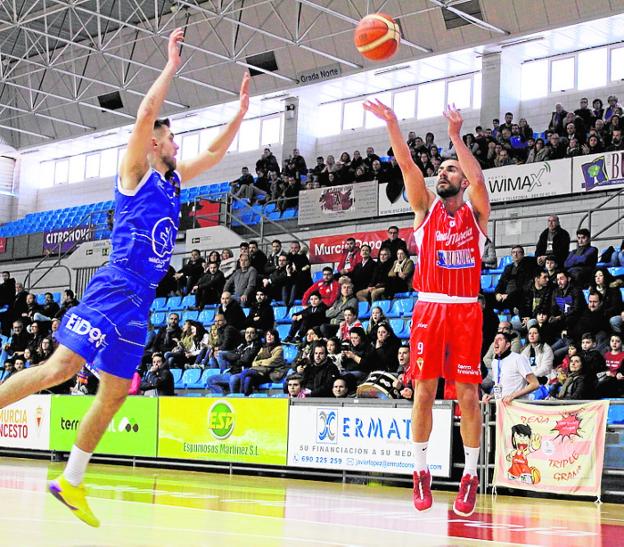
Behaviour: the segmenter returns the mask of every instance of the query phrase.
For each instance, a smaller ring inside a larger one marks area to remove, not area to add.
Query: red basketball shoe
[[[476,497],[479,484],[479,480],[477,476],[466,475],[465,474],[462,478],[459,491],[453,506],[453,512],[460,516],[467,517],[471,515],[474,511],[476,503]]]
[[[431,475],[428,469],[427,471],[413,472],[413,503],[415,508],[420,512],[428,511],[431,507],[433,502],[431,491]]]

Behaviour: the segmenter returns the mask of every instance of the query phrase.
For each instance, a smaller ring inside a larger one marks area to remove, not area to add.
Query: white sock
[[[465,460],[464,475],[468,474],[472,476],[477,476],[477,468],[479,457],[480,447],[470,447],[464,446]]]
[[[415,463],[414,470],[418,473],[428,470],[427,461],[427,454],[428,442],[414,442],[413,444],[415,456]]]
[[[84,475],[92,454],[84,451],[75,445],[73,445],[70,454],[66,467],[63,474],[66,480],[73,486],[79,486],[83,479]]]

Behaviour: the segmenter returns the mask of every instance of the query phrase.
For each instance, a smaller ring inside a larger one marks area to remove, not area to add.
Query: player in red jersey
[[[420,169],[413,160],[393,111],[379,101],[366,101],[364,108],[386,122],[392,147],[404,177],[406,193],[414,215],[414,237],[418,252],[418,267],[414,279],[414,288],[420,293],[414,308],[410,341],[410,367],[406,376],[415,382],[412,430],[416,459],[414,475],[414,506],[421,512],[432,506],[431,476],[426,463],[427,446],[432,427],[432,412],[439,376],[455,384],[461,413],[461,432],[465,454],[465,467],[458,495],[453,506],[455,513],[468,517],[474,510],[478,485],[477,468],[480,442],[481,418],[479,403],[480,355],[482,336],[482,313],[477,299],[480,288],[481,259],[490,211],[489,197],[480,165],[465,145],[460,134],[463,118],[455,107],[448,107],[444,114],[448,122],[448,132],[459,160],[445,160],[439,168],[435,194],[427,188]],[[464,201],[464,193],[469,188],[470,202]]]

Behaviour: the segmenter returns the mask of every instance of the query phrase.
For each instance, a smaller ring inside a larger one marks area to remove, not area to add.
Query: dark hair
[[[159,352],[155,352],[152,354],[152,358],[156,357],[160,357],[164,362],[164,357],[163,353]]]
[[[75,296],[74,292],[70,289],[66,289],[65,288],[64,293],[71,298],[74,298]]]
[[[303,381],[303,376],[300,374],[295,373],[295,374],[290,375],[287,379],[287,383],[292,380],[298,381],[301,384]]]
[[[309,298],[313,296],[315,296],[319,298],[320,299],[322,298],[319,292],[317,291],[313,291],[309,296]]]
[[[275,239],[273,240],[272,240],[271,244],[276,243],[278,243],[281,247],[282,243],[279,239]]]
[[[508,343],[511,343],[512,341],[512,337],[510,333],[503,332],[499,331],[498,333],[497,331],[497,336],[499,335],[503,336]]]
[[[589,230],[585,228],[581,228],[576,231],[576,235],[581,235],[585,236],[589,238],[591,237],[591,234]]]
[[[392,225],[388,227],[388,231],[392,229],[394,229],[398,231],[399,230],[398,226],[394,225]]]
[[[3,271],[2,273],[3,275],[6,274],[10,277],[10,272],[8,271]]]
[[[355,242],[355,238],[351,237],[350,237],[345,240],[346,242],[351,241]]]
[[[349,334],[353,333],[358,335],[363,341],[366,339],[366,333],[363,327],[357,326],[350,328]]]
[[[160,129],[162,127],[166,127],[170,128],[171,126],[169,118],[166,118],[162,119],[155,119],[153,129],[156,130]]]
[[[244,247],[249,247],[249,243],[245,241],[243,241],[239,244],[239,248]]]
[[[320,340],[315,340],[311,345],[311,352],[309,352],[313,355],[316,348],[319,347],[323,347],[327,353],[327,344],[325,340],[323,339],[318,339]]]
[[[512,246],[511,250],[516,249],[521,249],[524,255],[524,248],[520,245],[515,245],[513,246]]]
[[[277,329],[267,329],[266,333],[271,333],[276,341],[271,345],[274,347],[280,345],[281,345],[281,341],[279,333]]]
[[[499,118],[493,118],[493,120],[491,121],[496,122],[500,122]]]
[[[506,111],[505,116],[510,115],[513,117],[513,113],[511,112],[507,112]]]
[[[590,332],[586,332],[582,334],[581,339],[582,340],[590,340],[593,342],[595,342],[595,336]]]
[[[557,260],[555,256],[551,254],[546,256],[545,261],[549,261],[547,260],[554,261],[556,264],[557,262]]]
[[[361,250],[365,247],[369,249],[369,251],[371,250],[371,246],[365,243],[361,245],[360,250]]]
[[[48,296],[49,295],[53,297],[53,294],[50,292],[46,292],[45,291],[44,296]]]
[[[351,311],[357,318],[357,311],[355,307],[351,306],[348,306],[344,308],[343,313],[347,311]]]
[[[534,278],[539,278],[544,274],[549,275],[547,270],[542,268],[539,268],[535,270],[534,274]]]
[[[332,268],[328,266],[327,266],[322,269],[322,272],[324,272],[328,271],[333,274],[333,268]]]
[[[258,246],[258,242],[255,240],[250,240],[249,243],[249,245],[253,245]]]
[[[524,424],[517,424],[511,427],[511,432],[512,446],[515,450],[517,447],[515,440],[515,435],[518,434],[524,436],[531,437],[532,433],[531,426]]]
[[[592,107],[593,105],[597,100],[599,102],[600,106],[601,109],[603,106],[603,101],[599,98],[595,98],[592,102]]]
[[[201,254],[199,249],[193,249],[192,248],[191,253],[198,252],[196,253]]]
[[[592,287],[590,287],[588,297],[587,296],[589,303],[589,296],[598,296],[599,300],[599,302],[602,302],[603,301],[603,297],[602,293],[601,293],[594,288]]]

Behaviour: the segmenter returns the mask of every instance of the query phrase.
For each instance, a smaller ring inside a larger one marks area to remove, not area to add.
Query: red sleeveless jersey
[[[414,289],[419,292],[434,293],[459,297],[477,297],[480,291],[481,262],[486,238],[477,222],[471,204],[467,202],[462,205],[453,216],[448,214],[440,198],[436,197],[428,214],[421,225],[414,232],[415,243],[418,250],[418,263],[414,278]]]

